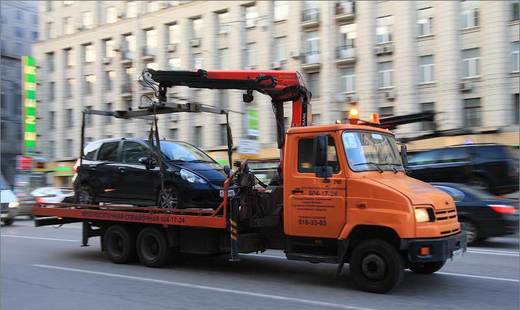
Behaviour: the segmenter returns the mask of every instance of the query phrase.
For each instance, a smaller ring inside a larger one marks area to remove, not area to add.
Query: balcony
[[[313,28],[318,27],[320,14],[319,9],[315,8],[311,8],[313,9],[307,9],[302,12],[302,27],[307,28]]]
[[[355,3],[352,1],[338,1],[335,5],[335,18],[338,23],[341,23],[350,21],[354,19],[355,17]]]
[[[127,67],[131,66],[132,62],[133,54],[131,51],[126,50],[121,52],[121,64]]]
[[[311,51],[305,53],[303,58],[302,69],[309,72],[318,71],[320,67],[320,53],[317,51]]]
[[[155,59],[156,49],[155,47],[150,47],[146,46],[142,48],[142,54],[141,59],[144,61],[152,61]]]
[[[123,84],[121,88],[121,97],[124,98],[131,98],[132,96],[132,86],[131,82],[126,82],[128,83]]]
[[[356,59],[356,52],[355,48],[346,46],[340,46],[337,48],[336,55],[336,64],[341,65],[349,65],[355,63]]]

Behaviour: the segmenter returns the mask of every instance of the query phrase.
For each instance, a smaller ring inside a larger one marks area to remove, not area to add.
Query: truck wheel
[[[395,248],[387,242],[383,240],[371,239],[362,242],[354,248],[350,261],[350,274],[356,286],[363,291],[378,293],[385,293],[396,287],[402,280],[404,273],[404,266],[401,256]]]
[[[5,226],[9,226],[13,224],[14,220],[13,218],[5,218],[7,219],[3,219],[2,222]]]
[[[164,233],[160,230],[156,228],[152,227],[147,227],[142,230],[139,234],[137,240],[137,251],[140,262],[145,265],[151,267],[160,267],[166,264],[168,260],[171,256],[172,250],[168,245],[167,239]]]
[[[416,262],[410,262],[409,269],[414,272],[416,273],[423,274],[431,274],[436,272],[441,269],[444,265],[446,261],[441,261],[437,262],[422,262],[424,263]]]
[[[135,243],[135,238],[133,234],[126,227],[119,225],[111,225],[106,231],[103,236],[103,242],[105,250],[107,257],[113,262],[119,264],[123,264],[131,261],[135,258],[136,254]]]

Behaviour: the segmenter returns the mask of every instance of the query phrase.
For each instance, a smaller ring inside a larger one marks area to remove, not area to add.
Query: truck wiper
[[[380,173],[383,173],[383,169],[379,166],[381,164],[374,162],[364,162],[362,163],[357,163],[352,166],[355,166],[369,164],[373,165],[377,168]]]
[[[389,165],[391,166],[393,171],[395,172],[393,173],[397,173],[400,171],[395,167],[402,167],[402,165],[397,163],[387,163],[384,165]]]

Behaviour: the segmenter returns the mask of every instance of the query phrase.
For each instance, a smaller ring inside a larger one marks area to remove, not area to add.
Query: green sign
[[[255,136],[255,137],[259,135],[259,126],[258,111],[254,108],[249,108],[247,114],[247,132],[249,136]]]
[[[36,116],[37,118],[36,109],[36,63],[34,57],[30,56],[22,56],[22,77],[24,116],[24,140],[25,154],[29,155],[34,153],[36,148],[36,139],[37,135],[36,130]]]

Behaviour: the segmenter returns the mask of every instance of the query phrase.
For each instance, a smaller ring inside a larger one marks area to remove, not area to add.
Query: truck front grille
[[[454,219],[457,217],[457,213],[456,208],[451,208],[449,209],[437,210],[435,211],[436,221],[444,221]]]

